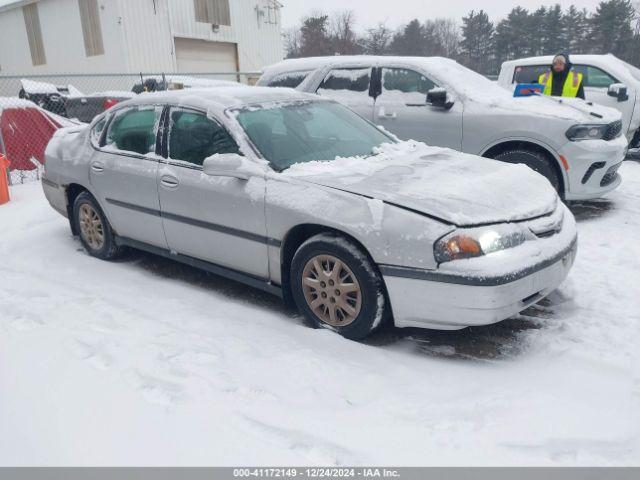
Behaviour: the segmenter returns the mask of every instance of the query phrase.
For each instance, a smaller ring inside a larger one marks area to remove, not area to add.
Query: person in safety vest
[[[544,86],[543,95],[579,98],[585,99],[583,84],[583,74],[572,70],[572,65],[568,54],[563,53],[555,55],[550,70],[539,77],[539,83]]]

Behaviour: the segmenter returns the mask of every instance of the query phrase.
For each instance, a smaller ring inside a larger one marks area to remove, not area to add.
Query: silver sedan
[[[143,95],[114,107],[95,119],[89,126],[59,130],[47,147],[43,188],[51,206],[69,219],[71,228],[91,256],[111,260],[128,247],[150,251],[265,290],[295,303],[301,312],[316,325],[332,329],[349,339],[362,339],[388,320],[400,327],[455,329],[496,322],[515,314],[554,290],[568,276],[576,251],[576,222],[545,178],[523,166],[505,164],[415,142],[402,142],[335,102],[286,89],[233,87],[221,89],[177,91]]]

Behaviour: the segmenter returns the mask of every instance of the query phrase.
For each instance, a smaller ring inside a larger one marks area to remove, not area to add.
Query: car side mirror
[[[629,99],[627,86],[621,83],[616,83],[611,85],[610,85],[608,89],[607,94],[612,97],[617,98],[618,102],[623,102]]]
[[[449,100],[447,91],[442,88],[435,88],[428,91],[426,103],[434,107],[443,109],[448,110],[452,108],[454,104],[454,101]]]
[[[241,155],[233,153],[229,153],[225,154],[215,154],[205,159],[203,163],[203,173],[209,176],[227,177],[240,179],[243,180],[248,180],[252,174],[246,170],[242,168],[245,161]]]

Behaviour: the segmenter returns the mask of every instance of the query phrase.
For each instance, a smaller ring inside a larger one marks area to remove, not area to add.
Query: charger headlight
[[[581,125],[573,125],[566,133],[567,138],[572,141],[576,141],[594,139],[602,139],[607,132],[609,126],[605,124],[585,124]]]

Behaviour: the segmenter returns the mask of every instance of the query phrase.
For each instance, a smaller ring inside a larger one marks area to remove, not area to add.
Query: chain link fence
[[[146,91],[161,91],[169,89],[208,88],[223,86],[236,82],[253,86],[260,76],[260,72],[182,73],[178,74],[172,73],[150,73],[54,74],[26,75],[0,75],[0,154],[6,156],[10,164],[10,184],[23,183],[40,179],[46,145],[56,130],[62,127],[90,122],[94,117],[114,105]]]

